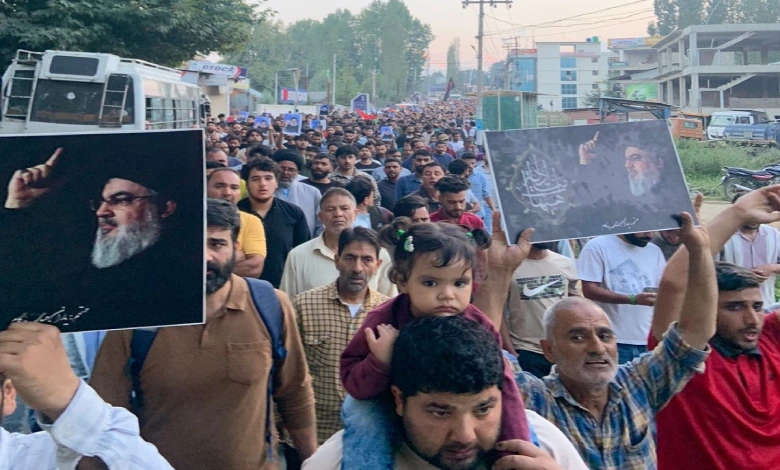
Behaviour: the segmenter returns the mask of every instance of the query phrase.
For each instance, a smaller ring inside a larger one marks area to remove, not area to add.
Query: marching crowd
[[[243,122],[221,116],[206,123],[207,224],[206,243],[206,322],[202,325],[61,335],[53,326],[19,323],[0,333],[2,415],[13,414],[17,398],[36,411],[32,424],[42,431],[0,435],[0,469],[80,468],[185,469],[527,469],[771,469],[780,466],[780,321],[775,306],[774,280],[780,269],[780,233],[769,224],[780,221],[780,185],[745,193],[705,226],[695,228],[693,214],[678,214],[679,230],[533,244],[533,228],[524,231],[513,245],[507,244],[493,186],[489,158],[481,150],[470,103],[455,101],[365,115],[335,111],[326,116],[304,116],[301,135],[284,134],[290,124],[274,116],[270,127],[256,127],[251,115]],[[312,130],[311,121],[327,123]]]

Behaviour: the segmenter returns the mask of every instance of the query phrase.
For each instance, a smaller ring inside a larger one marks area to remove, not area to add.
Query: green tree
[[[447,83],[451,79],[454,81],[456,90],[460,90],[462,83],[460,73],[460,64],[459,60],[460,54],[460,42],[458,38],[455,38],[449,46],[447,52]]]
[[[113,53],[123,57],[131,57],[171,66],[177,66],[196,55],[237,50],[245,43],[251,28],[271,14],[259,7],[265,0],[250,3],[246,0],[190,0],[173,2],[168,0],[135,0],[131,1],[109,0],[2,0],[0,4],[0,67],[5,68],[17,49],[40,51],[48,49]]]
[[[676,27],[681,29],[693,25],[703,24],[704,0],[676,0],[677,14]]]
[[[671,33],[675,28],[677,24],[677,10],[674,0],[654,0],[654,9],[657,20],[652,25],[654,34],[665,36]],[[648,28],[648,32],[650,32],[650,28]]]

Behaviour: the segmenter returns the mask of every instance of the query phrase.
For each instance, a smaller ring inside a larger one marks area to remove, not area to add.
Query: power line
[[[620,20],[616,23],[611,23],[577,30],[561,32],[545,34],[540,35],[536,35],[536,37],[541,37],[558,36],[576,32],[589,31],[602,28],[614,26],[620,23]],[[657,17],[654,15],[643,17],[631,21],[633,22],[655,18]]]
[[[554,25],[524,28],[522,29],[540,29],[563,28],[586,25],[598,24],[604,21],[620,20],[629,18],[643,14],[649,13],[655,11],[652,9],[645,9],[629,13],[625,12],[607,15],[595,18],[587,18],[587,20],[594,20],[580,23],[576,23],[563,25],[553,24]],[[485,15],[496,21],[502,21],[497,18],[487,15]],[[501,33],[498,30],[495,34]]]
[[[636,0],[631,2],[602,9],[576,15],[556,20],[549,21],[533,25],[524,25],[511,23],[501,20],[499,21],[509,24],[518,28],[530,29],[557,23],[585,16],[589,16],[594,14],[634,5],[647,2],[651,0]]]

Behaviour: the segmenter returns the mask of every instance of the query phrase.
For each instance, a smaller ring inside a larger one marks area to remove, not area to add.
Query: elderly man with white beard
[[[77,256],[70,257],[77,262],[63,271],[68,276],[67,283],[60,283],[56,268],[40,281],[44,290],[33,311],[51,313],[62,307],[88,309],[84,317],[79,319],[79,328],[99,330],[127,326],[155,326],[160,310],[174,317],[190,306],[197,308],[181,286],[188,285],[198,273],[183,272],[180,267],[192,265],[190,257],[196,255],[183,250],[175,236],[179,221],[176,201],[165,194],[171,190],[171,185],[161,173],[127,165],[104,172],[106,179],[97,198],[89,202],[97,225],[90,245],[91,251],[83,269],[73,268],[81,264]],[[5,209],[18,215],[19,224],[41,211],[57,207],[61,183],[55,172],[64,149],[58,149],[44,164],[16,171],[9,181]],[[28,240],[26,249],[37,259],[45,260],[48,247],[36,244],[36,240]],[[84,244],[81,239],[72,242],[74,253],[79,253]],[[57,220],[47,228],[57,232],[62,221]],[[85,232],[80,228],[77,233]]]

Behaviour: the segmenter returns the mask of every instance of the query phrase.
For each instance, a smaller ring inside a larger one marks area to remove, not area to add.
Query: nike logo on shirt
[[[559,278],[551,282],[540,286],[533,289],[529,289],[527,284],[523,288],[523,295],[530,298],[542,293],[549,287],[550,287],[562,281]]]

